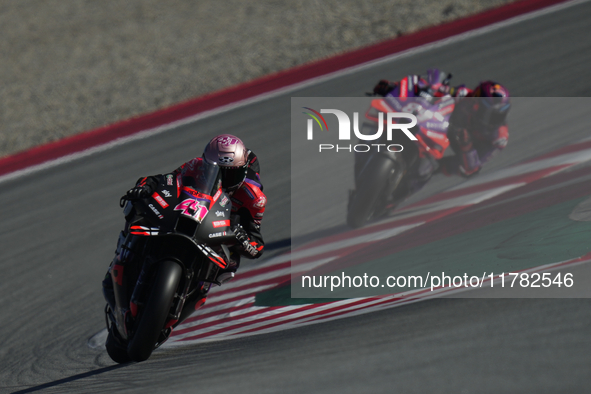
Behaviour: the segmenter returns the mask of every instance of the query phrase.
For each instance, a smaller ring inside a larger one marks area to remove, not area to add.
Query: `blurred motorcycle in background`
[[[438,167],[437,161],[441,159],[450,144],[447,134],[450,116],[454,109],[456,101],[449,93],[450,73],[446,76],[440,71],[428,81],[428,89],[414,89],[411,75],[390,88],[388,96],[374,99],[365,115],[365,120],[361,127],[361,133],[367,135],[376,134],[376,130],[385,129],[385,116],[378,115],[394,112],[413,114],[417,120],[417,125],[410,129],[417,141],[412,141],[401,133],[393,135],[394,140],[387,140],[384,132],[375,145],[383,144],[384,148],[355,153],[355,190],[350,191],[347,216],[347,224],[354,228],[361,227],[369,221],[382,217],[393,211],[396,206],[425,183]],[[387,149],[386,146],[398,145],[404,149]],[[374,92],[368,95],[375,96]]]

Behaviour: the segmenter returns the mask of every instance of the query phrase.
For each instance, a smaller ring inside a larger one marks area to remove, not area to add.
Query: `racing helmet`
[[[486,130],[495,129],[504,124],[508,113],[511,106],[509,93],[507,89],[499,83],[492,81],[486,81],[480,83],[474,90],[471,96],[480,98],[475,106],[476,110],[476,119]]]
[[[227,134],[223,134],[215,137],[208,143],[203,153],[203,158],[210,163],[216,163],[220,168],[222,183],[222,187],[227,193],[232,193],[238,189],[243,183],[246,177],[248,166],[248,151],[241,139],[233,135]]]

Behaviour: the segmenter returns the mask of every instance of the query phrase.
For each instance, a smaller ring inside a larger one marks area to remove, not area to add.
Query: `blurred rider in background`
[[[240,138],[229,134],[223,134],[213,138],[207,145],[201,157],[195,158],[183,164],[168,175],[172,175],[171,179],[176,179],[180,173],[181,182],[191,183],[190,177],[194,169],[199,168],[202,161],[215,163],[219,166],[221,174],[222,188],[230,197],[232,202],[232,214],[237,220],[232,225],[232,229],[235,234],[236,244],[230,248],[231,253],[227,268],[220,272],[216,281],[221,284],[233,278],[239,266],[241,256],[255,259],[263,255],[264,243],[260,228],[261,222],[267,201],[259,175],[260,167],[257,157],[252,151],[248,150]],[[161,176],[157,175],[140,178],[133,187],[122,197],[122,201],[139,199],[151,196],[156,189]],[[109,304],[114,305],[113,284],[110,267],[103,282],[103,291],[105,298]],[[205,302],[206,294],[187,301],[184,308],[191,312]],[[126,222],[124,231],[122,233],[124,239],[130,230],[130,223]],[[115,259],[121,258],[117,255]]]
[[[480,171],[482,165],[507,145],[509,135],[506,120],[511,104],[508,90],[499,83],[488,80],[480,83],[474,89],[470,89],[463,85],[455,87],[449,87],[450,74],[446,75],[438,69],[429,69],[425,78],[418,75],[410,75],[397,82],[382,80],[374,87],[374,94],[386,97],[419,97],[434,98],[448,96],[457,97],[455,109],[450,117],[447,135],[454,155],[445,157],[439,160],[439,168],[433,168],[433,172],[438,171],[448,175],[458,174],[467,177],[474,175]]]

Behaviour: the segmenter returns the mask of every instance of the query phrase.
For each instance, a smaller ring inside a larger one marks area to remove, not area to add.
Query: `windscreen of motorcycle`
[[[142,207],[141,211],[149,223],[149,227],[141,227],[142,235],[160,235],[172,231],[178,223],[178,218],[182,217],[195,224],[189,225],[181,232],[192,237],[198,224],[205,218],[214,199],[221,194],[221,178],[219,168],[216,164],[207,163],[201,159],[187,163],[177,178],[174,174],[166,174],[161,176],[159,186],[150,197],[139,203]]]
[[[209,196],[213,196],[217,190],[221,189],[221,175],[219,166],[215,163],[210,163],[200,158],[198,159],[189,161],[183,168],[181,174],[181,183],[184,187]]]
[[[201,224],[208,213],[212,204],[218,199],[222,192],[221,187],[221,175],[219,167],[216,163],[209,163],[202,159],[197,159],[186,163],[177,181],[179,185],[179,203],[175,206],[174,210],[179,211],[181,215],[192,219]]]

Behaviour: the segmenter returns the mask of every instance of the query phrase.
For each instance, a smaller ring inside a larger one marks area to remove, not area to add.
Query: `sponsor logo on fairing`
[[[151,195],[162,208],[166,209],[169,205],[158,193],[155,192]]]
[[[223,207],[229,202],[229,199],[225,196],[224,195],[219,203],[220,206]]]
[[[221,221],[216,221],[212,222],[212,224],[214,228],[226,226],[230,226],[230,221],[228,220],[219,220]]]
[[[226,234],[225,230],[224,232],[221,232],[209,234],[209,238],[219,237],[227,235]]]
[[[170,198],[168,197],[172,197],[172,194],[167,190],[162,190],[162,194],[163,193],[165,197]]]
[[[408,78],[403,78],[400,82],[400,98],[403,99],[407,97],[408,93]]]
[[[215,214],[218,217],[225,217],[225,212],[221,211],[216,211]]]
[[[165,217],[151,204],[148,205],[151,210],[156,214],[159,219],[163,219]]]
[[[385,115],[386,120],[384,123],[384,112],[378,112],[378,117],[377,130],[372,134],[361,134],[359,127],[359,112],[353,112],[353,133],[359,140],[366,141],[374,141],[380,139],[386,128],[386,137],[388,141],[392,141],[394,131],[402,131],[410,141],[417,141],[417,139],[410,130],[417,125],[418,121],[416,116],[410,113],[398,112],[389,112]],[[351,141],[351,121],[348,115],[343,111],[336,109],[321,109],[320,113],[308,107],[302,107],[313,112],[302,112],[313,118],[307,120],[307,140],[313,140],[313,136],[314,120],[322,130],[328,130],[327,122],[321,113],[326,113],[335,115],[339,124],[338,137],[340,141]],[[403,146],[399,144],[381,144],[351,144],[347,145],[331,144],[319,144],[319,152],[328,151],[369,152],[370,150],[394,152],[402,152]],[[404,123],[395,123],[393,119],[405,119],[410,122]]]
[[[202,193],[199,192],[191,188],[187,187],[182,187],[182,191],[190,196],[191,196],[200,201],[206,202],[207,201],[212,201],[212,197],[206,194]]]
[[[172,174],[167,174],[169,175],[166,175],[167,184],[168,186],[172,186],[174,184],[173,182],[173,178],[174,178]]]

